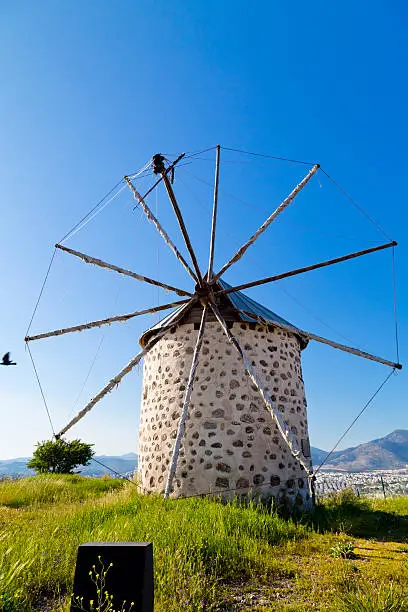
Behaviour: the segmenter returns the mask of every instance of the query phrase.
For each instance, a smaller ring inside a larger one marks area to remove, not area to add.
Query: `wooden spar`
[[[293,190],[289,195],[277,208],[251,237],[220,270],[213,278],[212,282],[214,282],[223,275],[228,268],[242,257],[246,251],[269,226],[281,212],[285,210],[296,196],[305,186],[320,167],[320,164],[315,164],[304,178]]]
[[[163,170],[162,175],[163,181],[171,203],[181,230],[186,246],[191,258],[198,282],[201,286],[203,284],[203,280],[196,256],[189,237],[180,208],[179,207],[171,184],[166,172]]]
[[[106,395],[113,390],[113,388],[119,384],[125,375],[129,373],[151,349],[156,343],[162,337],[171,329],[176,326],[184,315],[185,311],[189,305],[190,301],[180,311],[177,317],[174,321],[171,326],[164,328],[154,336],[151,341],[146,344],[145,348],[136,355],[115,377],[111,379],[107,385],[67,424],[55,437],[59,438],[63,435],[74,425],[81,419]]]
[[[223,295],[263,284],[280,280],[317,269],[332,265],[355,258],[398,245],[394,241],[389,243],[375,247],[356,252],[340,257],[290,271],[281,274],[268,277],[226,289],[216,292],[215,295]]]
[[[190,401],[193,388],[195,375],[198,363],[200,350],[202,345],[204,333],[207,314],[207,305],[204,305],[200,326],[192,360],[187,387],[181,412],[180,419],[178,426],[177,434],[174,446],[169,470],[166,484],[164,497],[168,498],[172,490],[172,485],[177,466],[178,459],[183,435],[185,430],[185,423],[187,418]]]
[[[152,345],[149,344],[132,359],[115,377],[111,379],[109,383],[78,413],[56,436],[57,439],[63,435],[92,409],[96,403],[100,401],[103,397],[113,390],[113,388],[119,384],[124,376],[130,372],[140,361],[147,353],[153,345],[153,342]],[[164,330],[156,335],[154,339],[155,341],[164,335],[167,330]]]
[[[214,252],[215,242],[216,223],[217,217],[218,194],[219,180],[220,156],[220,145],[216,145],[216,159],[215,176],[214,189],[213,206],[212,223],[210,245],[209,263],[208,266],[207,282],[211,282],[213,273]]]
[[[396,369],[402,369],[402,365],[399,363],[395,363],[376,356],[361,350],[343,345],[338,343],[316,335],[308,332],[302,332],[307,338],[333,347],[346,352],[383,364]]]
[[[80,258],[87,263],[93,264],[103,268],[112,270],[124,275],[134,278],[137,280],[151,284],[173,292],[180,296],[192,296],[192,294],[184,290],[168,285],[145,276],[143,276],[123,268],[108,263],[101,260],[66,247],[56,243],[55,247],[61,250]]]
[[[307,460],[303,455],[301,450],[289,426],[283,418],[279,411],[275,406],[269,394],[264,387],[250,361],[245,354],[243,350],[235,337],[228,328],[224,319],[214,303],[210,302],[211,308],[220,325],[228,339],[242,358],[245,368],[254,385],[255,385],[272,417],[276,423],[278,428],[292,455],[301,465],[310,477],[312,472],[308,464]]]
[[[399,363],[395,363],[377,356],[371,354],[356,348],[350,347],[325,338],[290,325],[285,325],[279,322],[269,320],[244,310],[239,310],[245,315],[252,318],[262,325],[270,325],[298,335],[307,340],[312,340],[331,346],[335,348],[363,358],[383,364],[396,369],[402,369],[402,365]]]
[[[72,332],[80,331],[97,327],[115,322],[123,322],[138,316],[169,309],[186,303],[190,301],[190,299],[186,299],[171,303],[127,314],[115,316],[108,318],[87,323],[67,328],[64,328],[32,336],[28,336],[25,338],[25,342],[61,335]]]
[[[198,280],[192,269],[190,267],[171,239],[145,202],[144,198],[140,195],[128,177],[124,176],[125,180],[133,193],[135,199],[137,199],[141,206],[149,221],[153,223],[159,233],[172,251],[191,277],[192,277],[196,283]]]

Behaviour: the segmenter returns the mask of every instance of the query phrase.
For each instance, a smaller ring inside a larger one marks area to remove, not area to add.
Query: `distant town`
[[[387,497],[391,497],[399,495],[408,495],[408,466],[407,468],[388,470],[378,470],[352,473],[348,472],[330,471],[322,471],[317,473],[316,480],[316,492],[317,496],[325,496],[345,488],[352,488],[356,494],[375,497],[382,496]]]

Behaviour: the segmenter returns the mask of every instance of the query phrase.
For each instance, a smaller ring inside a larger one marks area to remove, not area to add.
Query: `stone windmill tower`
[[[294,498],[300,504],[307,503],[310,497],[308,476],[311,472],[311,464],[304,388],[301,370],[301,350],[306,347],[308,340],[286,321],[240,292],[221,294],[231,287],[219,279],[214,285],[218,312],[208,312],[185,425],[178,460],[174,465],[173,489],[175,495],[188,496],[212,491],[230,495],[252,491],[267,496]],[[162,492],[168,479],[171,461],[195,350],[199,336],[202,307],[192,304],[179,318],[183,306],[144,334],[140,340],[142,347],[153,340],[159,331],[178,321],[169,334],[159,339],[144,360],[142,405],[139,438],[139,472],[143,490]],[[248,375],[241,356],[226,339],[225,331],[217,318],[217,314],[225,321],[228,334],[241,346],[251,364],[252,376]],[[298,456],[294,457],[279,428],[284,430]],[[279,425],[271,413],[271,406],[276,406],[280,421]],[[253,376],[263,381],[263,397]]]
[[[155,491],[178,497],[214,492],[228,496],[237,493],[254,493],[288,500],[307,507],[311,502],[313,478],[307,422],[306,403],[301,366],[301,352],[311,339],[397,369],[401,365],[299,329],[244,294],[242,290],[303,273],[395,246],[395,241],[302,268],[231,287],[221,277],[290,204],[320,168],[316,164],[261,226],[217,273],[213,269],[217,214],[220,149],[217,145],[213,209],[208,268],[204,275],[200,269],[172,185],[175,165],[185,156],[181,155],[171,164],[159,153],[152,158],[153,173],[160,177],[144,196],[140,195],[132,181],[137,175],[123,178],[142,209],[194,282],[193,290],[185,290],[141,275],[57,244],[57,248],[93,264],[176,293],[182,300],[140,311],[27,337],[26,342],[95,327],[166,309],[174,309],[171,314],[143,334],[140,340],[142,349],[55,437],[62,436],[103,398],[144,358],[144,371],[139,452],[141,485],[144,491]],[[160,182],[164,183],[191,260],[191,267],[147,205],[146,198]]]

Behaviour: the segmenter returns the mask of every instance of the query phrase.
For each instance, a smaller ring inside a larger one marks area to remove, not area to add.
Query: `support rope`
[[[81,230],[91,221],[105,209],[113,200],[117,198],[122,191],[127,187],[124,185],[119,189],[105,202],[92,214],[82,222],[78,223],[76,228],[71,231],[61,242],[66,240],[74,235]]]
[[[392,249],[392,265],[393,287],[393,291],[394,313],[395,332],[396,348],[396,355],[397,363],[399,363],[399,341],[398,328],[397,305],[397,295],[396,280],[395,257],[395,246]]]
[[[333,453],[336,449],[340,443],[351,429],[367,408],[378,394],[388,381],[395,372],[395,367],[387,376],[385,379],[376,390],[352,422],[336,443],[332,450],[328,453],[323,461],[315,471],[314,474],[315,476],[321,469],[328,459]]]
[[[29,345],[26,342],[26,346],[28,350],[31,360],[36,377],[40,391],[42,396],[48,419],[50,423],[53,436],[55,437],[55,432],[51,418],[47,403],[42,387],[37,370],[35,364]]]
[[[44,290],[50,271],[57,251],[54,247],[54,251],[49,264],[38,298],[32,315],[26,332],[25,337],[27,337],[37,310]]]
[[[243,150],[232,148],[222,146],[221,148],[228,151],[236,152],[248,155],[260,157],[282,161],[284,161],[306,165],[314,166],[315,162],[311,162],[282,157],[265,154],[257,153]]]
[[[59,242],[61,243],[69,237],[94,211],[96,211],[99,206],[110,196],[123,181],[123,179],[121,179],[96,205],[79,221],[75,224],[72,228]]]
[[[92,461],[100,465],[109,471],[115,474],[121,478],[122,479],[126,480],[135,486],[139,488],[139,487],[138,483],[129,478],[123,474],[111,468],[100,461],[92,457]]]
[[[337,188],[353,205],[355,207],[360,211],[360,213],[368,219],[386,238],[392,241],[392,239],[381,227],[355,200],[327,173],[324,169],[320,167],[320,169],[325,175]]]

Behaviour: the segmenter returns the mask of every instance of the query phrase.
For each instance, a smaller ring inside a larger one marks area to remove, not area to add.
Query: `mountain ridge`
[[[402,468],[408,465],[408,430],[398,429],[387,435],[353,447],[333,452],[329,460],[324,466],[324,470],[355,472],[396,469]],[[101,476],[107,473],[127,474],[137,469],[138,455],[134,451],[119,456],[99,455],[90,464],[78,470],[80,474],[88,476]],[[14,459],[0,460],[0,477],[13,477],[34,475],[34,471],[27,468],[28,457],[21,457]],[[329,452],[315,447],[311,447],[312,461],[315,468],[319,466]]]
[[[369,441],[353,447],[333,452],[328,461],[324,466],[324,470],[331,470],[353,472],[357,472],[379,470],[397,469],[405,467],[408,463],[408,430],[402,429],[398,429],[385,436]],[[327,454],[327,452],[317,448],[312,447],[312,460],[315,467],[319,466]]]
[[[137,454],[133,452],[118,456],[99,455],[87,466],[82,466],[78,471],[81,475],[90,476],[101,476],[108,473],[127,474],[134,471],[137,466],[138,459]],[[0,460],[0,478],[9,477],[27,477],[35,474],[35,471],[27,468],[27,464],[31,457],[21,457],[16,459]]]

